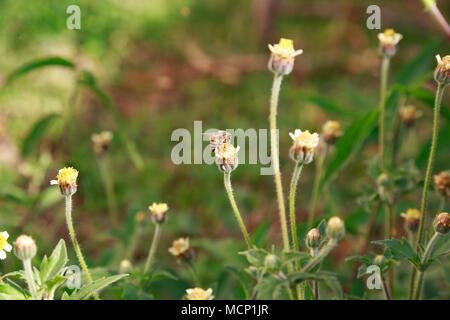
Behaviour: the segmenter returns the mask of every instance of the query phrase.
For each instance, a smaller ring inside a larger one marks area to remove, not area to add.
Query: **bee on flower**
[[[216,149],[221,145],[225,143],[231,144],[232,138],[232,134],[226,131],[222,130],[218,130],[218,131],[210,133],[204,133],[205,135],[209,135],[210,137],[210,147],[213,153],[215,153]]]
[[[58,185],[62,194],[62,195],[66,195],[66,196],[75,194],[77,190],[77,183],[78,171],[72,167],[66,167],[58,171],[58,175],[56,176],[57,180],[51,180],[50,183],[52,185]]]
[[[168,209],[169,209],[167,204],[165,203],[155,203],[155,202],[150,206],[148,208],[152,215],[152,221],[156,224],[160,224],[164,222],[165,222]]]
[[[104,131],[97,134],[92,134],[91,138],[93,145],[93,149],[94,153],[98,156],[102,156],[103,155],[107,152],[110,147],[113,136],[112,132],[108,131]]]
[[[191,259],[193,254],[191,249],[190,246],[189,238],[180,238],[176,240],[175,240],[172,245],[168,250],[172,255],[176,257],[178,261],[188,260]]]
[[[4,231],[0,233],[0,260],[2,260],[6,259],[6,252],[11,252],[12,248],[12,244],[11,246],[7,241],[9,237],[9,235],[7,231]]]
[[[238,152],[240,148],[239,145],[236,149],[231,143],[226,142],[221,144],[215,149],[216,163],[220,171],[227,173],[229,173],[236,169],[238,165]]]
[[[319,143],[319,136],[316,132],[311,134],[308,130],[302,131],[300,129],[296,129],[293,133],[288,133],[293,140],[293,144],[290,149],[289,154],[292,160],[296,162],[301,162],[304,164],[308,164],[313,161],[314,153]]]
[[[187,288],[185,298],[188,300],[212,300],[214,299],[213,290],[210,288],[206,290],[196,287],[198,288],[194,288],[188,289]]]
[[[324,139],[326,143],[331,145],[336,143],[338,139],[342,134],[340,123],[336,121],[333,121],[329,120],[323,125],[322,130],[322,134]]]
[[[389,57],[389,58],[395,55],[397,51],[397,45],[399,42],[403,37],[401,34],[395,32],[395,31],[396,30],[388,28],[390,29],[386,29],[383,33],[379,33],[378,35],[379,43],[379,47],[380,53],[384,56]]]
[[[271,52],[271,56],[268,65],[270,71],[277,75],[287,75],[291,73],[293,69],[294,65],[294,61],[295,57],[302,54],[304,52],[301,49],[295,50],[293,44],[293,40],[281,38],[278,44],[273,45],[269,44],[268,46]]]
[[[437,82],[446,85],[450,84],[450,55],[448,55],[441,59],[440,55],[436,55],[437,62],[437,66],[434,73],[434,77]]]
[[[405,213],[401,213],[401,215],[405,220],[405,224],[408,229],[412,231],[417,231],[419,226],[420,218],[420,211],[417,209],[413,208],[411,209],[407,209]]]

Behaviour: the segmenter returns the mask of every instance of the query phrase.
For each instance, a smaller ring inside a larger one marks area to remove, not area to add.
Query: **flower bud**
[[[223,143],[217,147],[215,151],[216,159],[216,163],[220,171],[227,173],[229,173],[236,169],[238,165],[238,152],[240,148],[239,145],[236,149],[231,143]]]
[[[277,75],[287,75],[291,73],[293,69],[295,57],[303,53],[303,50],[295,50],[293,46],[293,41],[288,39],[281,38],[278,44],[273,45],[269,44],[268,46],[271,52],[271,56],[268,65],[270,71]]]
[[[206,290],[205,290],[201,288],[193,288],[191,289],[187,289],[186,292],[187,293],[185,297],[188,300],[212,300],[214,299],[213,290],[210,288]]]
[[[335,144],[338,139],[342,134],[340,126],[340,123],[336,121],[328,121],[323,125],[322,130],[322,135],[326,143],[332,145],[330,144]]]
[[[376,255],[373,261],[373,264],[376,265],[380,266],[380,267],[385,265],[388,261],[384,255]]]
[[[311,249],[315,249],[319,247],[321,240],[321,234],[319,230],[320,229],[314,228],[308,232],[305,240],[306,246],[307,248]]]
[[[405,220],[405,224],[408,229],[412,231],[417,231],[419,225],[420,219],[420,214],[419,210],[415,209],[407,209],[406,213],[401,213],[401,215]]]
[[[450,195],[450,172],[446,171],[443,171],[433,177],[436,190],[443,196],[445,197],[449,197]]]
[[[24,235],[20,235],[16,240],[14,244],[14,252],[17,257],[21,260],[26,260],[31,259],[35,256],[37,251],[37,247],[35,242],[30,236]]]
[[[94,152],[97,156],[101,156],[105,154],[108,150],[111,144],[112,138],[113,138],[113,134],[109,131],[104,131],[102,132],[97,134],[93,134],[91,137],[92,143],[93,141],[93,148]]]
[[[193,258],[193,252],[190,246],[189,242],[189,238],[179,238],[173,242],[172,247],[168,250],[172,255],[176,257],[178,261],[189,260]]]
[[[57,180],[51,180],[50,184],[53,185],[58,185],[60,189],[62,195],[69,196],[70,196],[76,193],[77,189],[77,183],[78,171],[75,169],[71,167],[66,167],[60,170],[59,171],[57,177],[56,175]]]
[[[376,183],[377,181],[378,192],[380,196],[381,200],[390,202],[394,199],[393,198],[392,194],[394,185],[393,181],[387,173],[381,173],[377,178]]]
[[[440,55],[436,55],[437,63],[438,63],[434,73],[434,77],[437,82],[442,84],[447,86],[450,82],[450,55],[448,55],[441,59]]]
[[[407,126],[405,127],[410,127],[414,126],[416,119],[420,117],[422,113],[417,112],[417,110],[415,106],[409,105],[407,106],[403,106],[399,108],[399,113],[400,119],[403,125]]]
[[[155,203],[155,202],[150,206],[148,207],[152,215],[152,221],[156,224],[161,224],[165,222],[166,220],[166,216],[168,209],[168,205],[165,203]]]
[[[382,55],[389,58],[395,55],[397,51],[397,46],[398,42],[404,37],[401,34],[397,33],[395,33],[394,29],[387,29],[383,32],[385,33],[380,33],[378,34],[379,44],[379,50]]]
[[[343,238],[345,234],[345,227],[344,223],[339,217],[335,216],[331,218],[330,218],[327,224],[326,231],[326,235],[332,239],[337,240],[339,240]]]
[[[443,212],[436,216],[436,217],[434,221],[434,230],[439,233],[444,234],[448,233],[448,232],[450,229],[450,217],[449,213],[445,212]]]
[[[119,272],[123,274],[124,273],[128,273],[132,271],[133,267],[133,266],[129,259],[125,259],[121,261],[120,265]]]
[[[300,129],[296,129],[294,133],[288,133],[293,140],[293,144],[290,149],[289,155],[293,161],[297,162],[301,162],[304,164],[310,164],[313,160],[315,150],[319,143],[319,135],[316,133],[311,134],[308,130],[302,132]]]
[[[278,269],[280,266],[280,258],[273,254],[269,254],[265,257],[264,261],[264,265],[267,269],[271,270]]]

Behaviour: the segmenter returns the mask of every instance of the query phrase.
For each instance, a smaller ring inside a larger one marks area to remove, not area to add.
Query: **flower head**
[[[274,73],[280,75],[287,75],[292,72],[294,64],[295,57],[303,53],[303,49],[295,50],[293,44],[293,40],[281,38],[278,44],[273,45],[269,44],[268,46],[271,52],[271,55],[268,66],[269,70]]]
[[[322,134],[324,139],[326,143],[330,144],[334,144],[342,134],[341,128],[340,127],[340,123],[336,121],[328,121],[323,125],[322,130]]]
[[[417,231],[419,225],[420,219],[420,212],[418,209],[412,208],[414,209],[408,209],[407,208],[406,213],[401,213],[401,215],[405,220],[405,224],[408,229],[412,231]]]
[[[218,167],[222,172],[229,173],[237,168],[238,164],[238,152],[240,148],[239,145],[236,149],[231,143],[224,142],[215,149],[216,163]]]
[[[450,84],[450,55],[448,55],[441,59],[440,55],[436,55],[437,62],[437,66],[435,70],[434,77],[437,82],[446,85]]]
[[[100,156],[104,155],[109,148],[110,147],[113,136],[112,132],[108,131],[104,131],[102,132],[97,134],[93,134],[91,137],[92,143],[93,141],[93,149],[96,155]]]
[[[327,224],[326,229],[326,233],[328,237],[335,240],[339,240],[343,238],[345,234],[345,227],[344,223],[339,217],[335,216],[331,218],[330,218]]]
[[[4,231],[0,233],[0,260],[2,260],[6,259],[6,252],[10,252],[12,249],[12,247],[7,241],[9,237],[9,236],[8,232]]]
[[[187,293],[185,297],[189,300],[213,300],[214,298],[213,294],[212,296],[213,290],[210,288],[206,290],[196,287],[198,288],[187,289],[186,292]]]
[[[154,222],[159,224],[165,222],[166,218],[166,214],[168,210],[168,205],[165,203],[155,203],[155,202],[150,206],[148,207],[152,215],[152,219]]]
[[[24,260],[32,259],[36,254],[37,250],[37,247],[35,242],[30,236],[26,235],[22,235],[18,237],[14,243],[14,252],[19,259]]]
[[[231,143],[232,137],[231,133],[228,132],[223,130],[218,130],[217,132],[211,133],[206,133],[204,134],[210,135],[210,147],[213,153],[216,151],[217,147],[223,144],[224,143]]]
[[[75,169],[71,167],[66,167],[60,170],[59,171],[57,177],[56,175],[57,180],[51,180],[50,184],[53,185],[59,185],[60,190],[63,195],[73,195],[77,190],[77,183],[78,171]]]
[[[450,214],[446,212],[443,212],[436,216],[436,217],[434,221],[434,227],[435,231],[439,233],[444,234],[448,233],[450,229]]]
[[[449,197],[450,195],[450,172],[448,171],[443,171],[438,174],[434,175],[434,183],[437,190],[441,195],[445,197]]]
[[[379,45],[380,53],[385,56],[390,57],[394,56],[397,50],[397,45],[399,42],[403,37],[401,34],[395,32],[394,29],[387,29],[382,33],[378,33]]]
[[[300,129],[296,129],[294,133],[288,133],[293,140],[293,144],[290,150],[290,156],[294,161],[299,162],[303,162],[304,164],[308,164],[312,162],[314,156],[314,152],[319,143],[319,135],[316,133],[311,134],[308,130],[302,132]]]
[[[305,241],[306,245],[307,248],[311,249],[315,249],[319,247],[321,240],[322,237],[320,232],[319,229],[315,228],[313,228],[307,233]]]
[[[189,242],[189,238],[179,238],[173,242],[172,246],[168,251],[179,260],[188,259],[191,257],[191,250]]]
[[[125,259],[120,262],[119,272],[122,273],[127,273],[132,271],[133,270],[133,266],[129,259]]]
[[[399,114],[401,122],[407,127],[412,127],[414,124],[416,119],[420,117],[422,113],[417,111],[416,107],[411,105],[406,105],[408,106],[403,106],[399,108]]]

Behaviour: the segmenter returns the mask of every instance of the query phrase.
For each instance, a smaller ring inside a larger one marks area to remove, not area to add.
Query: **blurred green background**
[[[319,131],[326,120],[339,120],[344,129],[378,106],[379,76],[378,31],[366,29],[366,8],[375,3],[382,9],[381,28],[391,27],[404,35],[392,64],[390,83],[398,82],[410,88],[422,87],[433,94],[435,85],[431,77],[436,54],[449,54],[449,44],[419,1],[267,0],[215,0],[211,1],[189,0],[40,1],[2,0],[0,4],[0,74],[3,84],[0,94],[0,229],[9,231],[12,240],[24,232],[36,239],[40,256],[50,253],[60,237],[69,241],[63,213],[63,199],[49,182],[63,166],[69,165],[79,169],[79,187],[74,199],[74,221],[80,242],[90,266],[115,270],[122,258],[130,258],[135,265],[143,264],[151,241],[153,227],[148,215],[135,250],[130,249],[137,226],[134,216],[155,201],[168,203],[170,210],[157,254],[156,265],[177,274],[182,280],[157,280],[147,290],[157,298],[179,299],[192,284],[189,272],[178,265],[166,249],[180,236],[189,236],[196,251],[196,263],[203,287],[214,287],[217,299],[244,298],[239,283],[226,266],[247,267],[245,259],[236,253],[245,248],[223,187],[222,176],[215,165],[173,165],[170,156],[174,143],[170,138],[174,128],[193,130],[194,120],[203,120],[203,128],[267,128],[272,75],[266,69],[269,56],[268,43],[277,43],[280,37],[293,38],[295,47],[305,50],[296,60],[294,72],[284,80],[281,92],[279,114],[281,168],[286,193],[294,164],[287,156],[291,140],[287,134],[297,128]],[[346,219],[348,234],[323,267],[337,272],[350,297],[378,297],[377,293],[364,291],[362,281],[351,279],[353,266],[343,259],[357,252],[363,240],[368,213],[355,202],[365,187],[374,185],[367,175],[367,162],[377,155],[377,131],[375,126],[365,141],[364,148],[334,175],[320,200],[318,219],[338,215]],[[236,197],[248,229],[260,246],[280,245],[281,239],[273,177],[259,175],[260,165],[242,164],[232,175]],[[401,158],[414,160],[420,170],[425,168],[432,123],[430,101],[412,96],[406,102],[415,105],[424,113],[414,128],[402,136]],[[91,134],[110,129],[116,135],[107,157],[109,175],[114,184],[121,222],[117,227],[112,224],[98,162],[92,151]],[[297,216],[300,232],[304,235],[314,174],[314,163],[304,169],[297,196]],[[7,75],[26,63],[49,57],[61,57],[75,64],[76,69],[58,66],[42,68],[18,77],[10,84],[6,83]],[[449,108],[445,106],[435,172],[447,169],[450,158]],[[438,280],[424,288],[427,298],[440,297],[450,277],[448,266],[434,268],[429,277]],[[81,30],[68,30],[66,8],[75,3],[81,7]],[[398,231],[402,231],[400,212],[408,207],[417,207],[420,200],[420,189],[398,202]],[[123,139],[118,137],[126,137],[135,145],[144,162],[140,170],[131,161]],[[96,78],[96,86],[76,86],[81,70],[88,70]],[[19,268],[19,261],[11,253],[7,260],[0,262],[0,274]],[[139,298],[124,287],[110,293],[111,297]],[[450,19],[450,2],[438,1],[441,11]],[[432,194],[429,208],[438,208],[438,196]],[[388,105],[389,120],[394,117],[396,104]],[[76,263],[75,255],[69,244],[71,262]],[[376,235],[382,235],[381,215]],[[117,109],[116,116],[107,107]],[[450,103],[448,93],[443,102]]]

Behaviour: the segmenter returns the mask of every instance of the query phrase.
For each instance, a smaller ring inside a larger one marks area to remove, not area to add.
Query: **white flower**
[[[290,137],[294,140],[293,144],[290,150],[290,156],[294,161],[299,162],[303,162],[304,164],[308,164],[312,161],[314,156],[314,152],[319,143],[319,135],[316,133],[311,134],[308,130],[302,131],[300,129],[296,129],[293,133],[289,133]]]
[[[211,288],[205,290],[201,288],[195,288],[191,289],[187,289],[186,292],[187,293],[186,298],[189,300],[210,300],[214,299],[214,296],[212,295],[213,291]]]
[[[11,252],[12,248],[12,245],[8,244],[7,240],[9,237],[9,236],[8,232],[4,231],[0,233],[0,260],[2,260],[6,259],[6,252]]]

